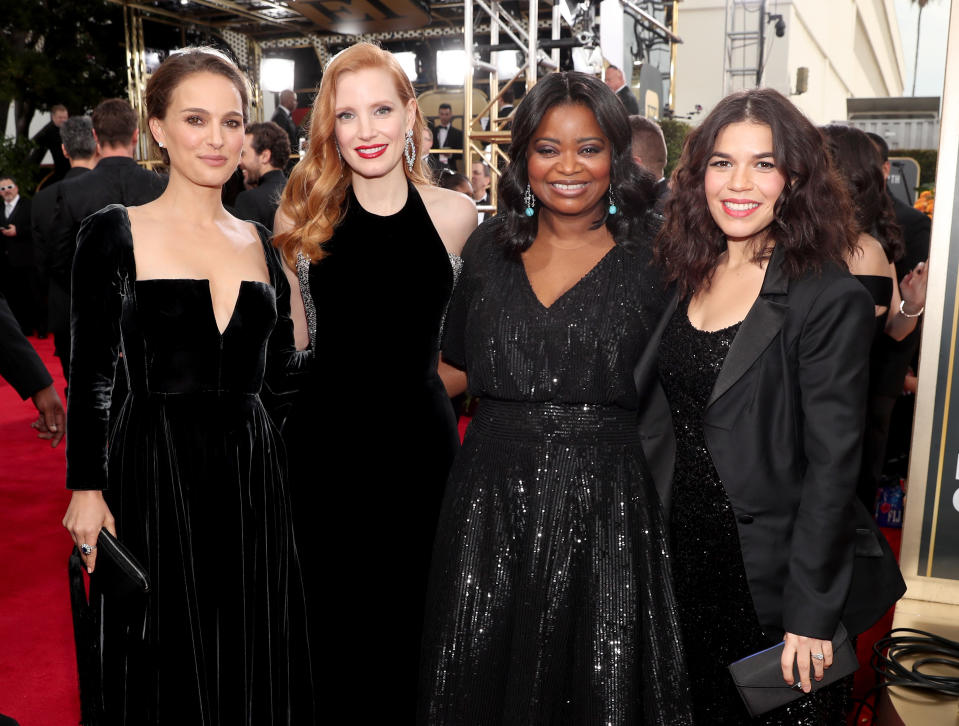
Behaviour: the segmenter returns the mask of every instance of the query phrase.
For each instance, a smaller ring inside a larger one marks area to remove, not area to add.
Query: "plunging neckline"
[[[522,270],[522,275],[525,282],[525,286],[539,306],[545,311],[550,311],[582,284],[609,258],[618,245],[614,243],[612,247],[605,252],[602,257],[598,260],[572,285],[556,298],[548,306],[543,302],[536,292],[529,277],[524,261],[520,257],[520,266]]]
[[[164,281],[204,283],[209,303],[208,308],[214,328],[221,340],[230,329],[236,316],[239,303],[245,285],[254,284],[272,286],[272,282],[242,279],[239,284],[238,290],[232,306],[230,315],[224,328],[220,329],[216,314],[216,309],[213,298],[211,280],[207,278],[167,277],[159,277],[139,279],[137,273],[136,248],[132,233],[132,224],[127,207],[120,204],[126,218],[130,241],[134,283],[152,283]],[[263,252],[263,240],[258,230],[254,227],[257,232],[257,237],[260,243],[261,252]],[[264,258],[269,276],[270,275],[268,262]]]

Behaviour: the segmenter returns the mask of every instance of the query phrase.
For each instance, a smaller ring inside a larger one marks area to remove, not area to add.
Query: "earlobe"
[[[162,148],[163,144],[163,135],[162,128],[158,120],[152,117],[148,122],[148,126],[152,136],[158,145]]]

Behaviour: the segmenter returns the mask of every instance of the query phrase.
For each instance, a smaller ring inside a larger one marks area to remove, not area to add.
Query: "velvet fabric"
[[[102,489],[116,521],[118,538],[149,571],[153,591],[140,599],[118,600],[98,593],[93,579],[90,599],[98,612],[99,648],[93,694],[103,724],[308,724],[313,722],[310,663],[304,598],[286,490],[285,448],[258,395],[265,382],[287,387],[310,355],[294,351],[289,309],[289,288],[278,257],[259,228],[271,282],[243,281],[230,322],[221,335],[215,322],[208,280],[187,279],[137,280],[133,243],[126,208],[113,204],[88,218],[81,227],[73,272],[72,361],[68,424],[67,481],[70,489]],[[113,423],[109,421],[114,375],[126,376],[129,391]]]
[[[440,325],[454,282],[449,256],[415,187],[409,184],[407,204],[396,214],[380,217],[364,210],[350,189],[345,217],[324,246],[327,256],[309,268],[309,288],[316,311],[315,360],[284,430],[290,449],[292,499],[299,549],[303,556],[311,623],[323,632],[324,654],[331,667],[317,677],[318,702],[338,704],[336,719],[358,723],[409,724],[414,718],[420,637],[431,552],[443,489],[458,443],[452,408],[437,371]]]

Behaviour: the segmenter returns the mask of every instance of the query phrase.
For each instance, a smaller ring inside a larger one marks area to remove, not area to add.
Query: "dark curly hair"
[[[845,266],[845,258],[855,251],[857,237],[852,220],[852,209],[842,182],[834,170],[820,131],[785,97],[774,89],[762,88],[739,92],[722,99],[702,123],[686,139],[680,160],[671,178],[671,193],[664,210],[666,220],[657,238],[656,257],[665,267],[667,281],[676,281],[681,295],[688,295],[709,284],[710,277],[727,245],[724,234],[710,214],[704,190],[705,172],[719,134],[728,124],[750,122],[768,125],[772,132],[774,161],[785,177],[785,186],[775,206],[775,215],[764,247],[755,251],[754,261],[759,262],[768,258],[776,244],[784,249],[784,274],[793,279],[830,261]]]
[[[901,259],[905,251],[901,229],[897,223],[891,199],[886,193],[882,169],[883,158],[880,151],[866,133],[857,128],[836,124],[831,124],[821,128],[835,168],[844,182],[852,203],[858,231],[870,234],[880,241],[890,263]]]
[[[526,217],[524,195],[528,182],[527,153],[531,140],[547,112],[558,105],[582,105],[591,110],[611,147],[610,183],[620,212],[611,216],[605,209],[592,228],[596,229],[605,224],[617,244],[627,247],[653,235],[658,227],[659,217],[650,211],[655,201],[654,178],[634,162],[631,155],[631,131],[627,113],[622,103],[606,85],[595,77],[579,72],[554,72],[544,77],[530,90],[516,109],[511,131],[512,159],[499,180],[499,214],[506,219],[498,228],[496,240],[511,253],[517,255],[529,249],[537,234],[539,216]]]

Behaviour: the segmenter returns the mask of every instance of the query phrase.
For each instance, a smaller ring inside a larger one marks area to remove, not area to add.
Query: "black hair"
[[[532,138],[547,112],[559,105],[580,105],[590,109],[609,143],[611,152],[610,185],[613,190],[619,211],[611,216],[605,209],[592,228],[597,229],[605,224],[617,244],[628,247],[655,233],[660,218],[650,212],[655,201],[654,180],[651,174],[634,163],[631,154],[631,132],[627,113],[622,103],[604,83],[589,74],[572,71],[551,73],[539,81],[526,95],[514,112],[511,141],[511,159],[499,181],[499,214],[505,217],[505,223],[498,227],[497,240],[508,252],[517,255],[528,249],[536,237],[538,226],[537,215],[526,216],[524,195],[528,180],[527,151]]]

